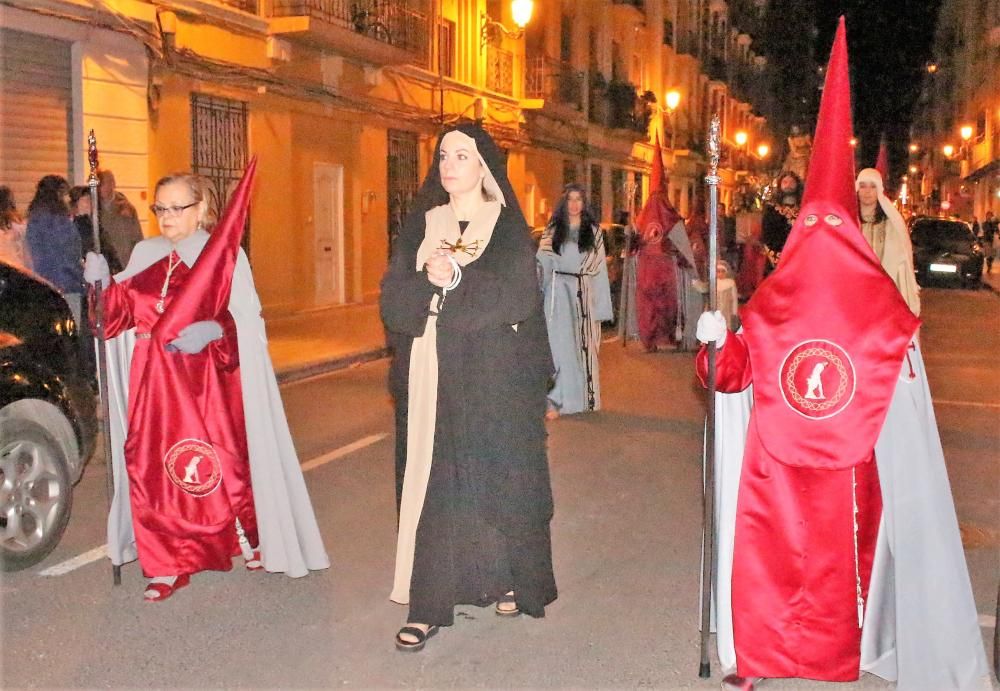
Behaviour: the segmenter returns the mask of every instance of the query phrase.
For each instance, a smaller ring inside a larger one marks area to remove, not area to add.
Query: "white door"
[[[315,302],[319,305],[343,303],[345,299],[344,260],[343,166],[338,164],[316,163],[314,167],[314,246],[315,268]]]

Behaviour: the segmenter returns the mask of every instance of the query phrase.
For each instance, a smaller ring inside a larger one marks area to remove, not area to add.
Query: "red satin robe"
[[[651,349],[660,344],[674,342],[678,311],[677,272],[676,260],[667,248],[672,246],[666,238],[662,236],[654,241],[648,241],[644,238],[638,253],[636,301],[640,339],[644,346]]]
[[[139,563],[147,577],[193,573],[204,570],[231,570],[233,556],[241,553],[234,521],[238,519],[251,545],[258,545],[257,527],[252,495],[240,380],[236,327],[228,311],[217,318],[225,334],[196,355],[173,353],[184,376],[177,381],[190,388],[197,410],[179,410],[178,402],[168,398],[145,408],[155,410],[155,419],[137,419],[135,401],[146,381],[160,373],[146,370],[152,340],[146,337],[160,316],[155,307],[168,272],[169,257],[165,257],[131,278],[110,285],[104,292],[106,303],[106,333],[109,338],[135,326],[137,337],[130,368],[128,433],[125,445],[125,457],[130,486],[130,498]],[[217,454],[218,466],[197,461],[187,474],[190,457],[170,475],[162,458],[153,458],[141,449],[150,447],[148,435],[157,435],[182,416],[193,413],[201,418]],[[173,254],[176,264],[170,276],[164,303],[167,307],[192,271]],[[208,484],[208,475],[221,472],[218,483]],[[200,481],[207,492],[199,492],[196,481]]]
[[[829,681],[851,681],[859,678],[861,628],[859,621],[857,594],[858,580],[866,603],[881,511],[881,495],[873,450],[871,459],[851,468],[835,470],[794,467],[770,456],[761,443],[754,410],[749,423],[738,496],[732,582],[732,611],[738,675],[746,677],[805,678]],[[717,357],[717,391],[727,393],[743,391],[753,380],[747,347],[741,335],[729,334]],[[698,377],[706,383],[707,353],[703,347],[697,358]],[[857,503],[857,552],[852,510]]]

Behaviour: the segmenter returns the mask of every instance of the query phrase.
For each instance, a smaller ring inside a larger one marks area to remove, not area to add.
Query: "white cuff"
[[[452,265],[453,269],[453,278],[450,284],[442,289],[444,294],[457,287],[461,281],[462,277],[462,271],[460,266],[453,256],[449,255],[448,258]]]

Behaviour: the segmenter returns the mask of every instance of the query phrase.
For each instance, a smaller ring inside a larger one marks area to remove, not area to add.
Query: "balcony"
[[[400,64],[409,63],[426,66],[428,62],[429,22],[427,14],[410,8],[404,0],[273,0],[272,29],[276,34],[286,34],[288,38],[298,39],[324,49],[334,48],[342,54],[376,64]],[[255,4],[257,0],[231,0],[229,4],[242,3]]]
[[[487,89],[509,96],[513,96],[514,81],[513,76],[513,54],[509,51],[505,50],[489,44],[486,51],[487,73]]]
[[[579,111],[583,111],[583,73],[574,69],[569,63],[545,57],[535,57],[528,61],[526,73],[525,94],[526,98],[548,99],[573,108]]]

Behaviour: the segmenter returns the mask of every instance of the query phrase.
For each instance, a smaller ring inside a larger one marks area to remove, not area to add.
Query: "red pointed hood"
[[[662,150],[659,138],[658,131],[655,136],[654,152],[650,185],[650,192],[652,193],[662,189],[666,189],[666,178],[663,165],[662,156]]]
[[[744,310],[743,321],[754,379],[755,419],[764,448],[774,458],[793,466],[833,469],[847,468],[870,459],[901,369],[904,352],[919,324],[860,233],[855,190],[847,48],[844,21],[841,17],[829,63],[802,206],[775,272],[762,283]]]
[[[192,268],[189,278],[153,329],[153,336],[167,344],[176,337],[180,330],[195,321],[211,320],[228,308],[235,265],[249,210],[250,197],[255,176],[257,160],[255,156],[248,165],[240,182],[234,191],[220,220]]]
[[[880,142],[880,144],[876,161],[874,167],[880,174],[884,182],[889,180],[889,167],[887,147],[884,137]]]

